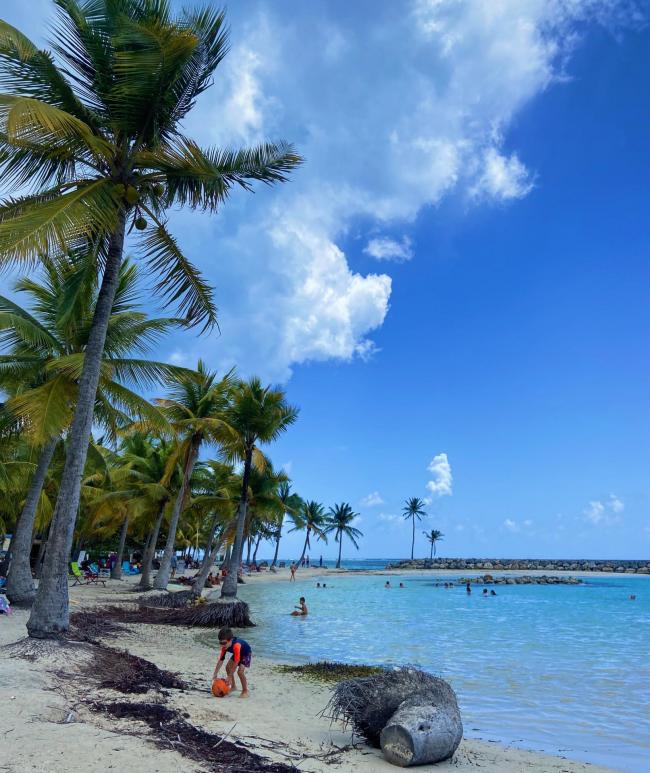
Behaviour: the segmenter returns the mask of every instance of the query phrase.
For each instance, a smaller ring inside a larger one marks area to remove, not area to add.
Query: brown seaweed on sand
[[[154,703],[140,703],[120,702],[110,703],[92,702],[89,707],[96,711],[106,713],[116,718],[137,720],[145,723],[149,729],[149,735],[157,747],[163,749],[172,749],[186,757],[200,763],[202,767],[218,773],[295,773],[296,768],[282,763],[274,763],[223,737],[200,729],[187,722],[179,711]]]
[[[178,674],[159,668],[153,663],[124,651],[102,646],[93,649],[91,659],[83,665],[82,672],[85,676],[94,678],[99,689],[111,689],[127,694],[141,694],[153,689],[187,689],[188,685]]]
[[[420,670],[408,667],[387,671],[366,677],[345,680],[338,683],[333,689],[333,693],[322,715],[334,721],[342,721],[346,725],[351,725],[354,731],[363,737],[373,746],[380,747],[380,733],[402,702],[416,695],[421,695],[434,705],[446,704],[452,702],[456,705],[456,698],[451,688],[445,681]]]

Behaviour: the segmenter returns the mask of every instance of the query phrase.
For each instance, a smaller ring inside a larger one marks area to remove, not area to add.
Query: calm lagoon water
[[[384,589],[385,576],[326,576],[313,569],[296,582],[240,587],[241,597],[249,602],[257,627],[245,633],[257,653],[283,661],[331,660],[386,665],[415,664],[450,681],[458,693],[466,734],[597,763],[636,773],[650,771],[650,577],[587,578],[580,586],[496,586],[497,597],[483,598],[478,585],[469,598],[463,588],[435,587],[436,576],[391,576],[392,590]],[[288,615],[301,594],[306,596],[310,614],[305,620]],[[316,581],[327,581],[327,589],[315,589]],[[401,579],[407,588],[396,587]]]

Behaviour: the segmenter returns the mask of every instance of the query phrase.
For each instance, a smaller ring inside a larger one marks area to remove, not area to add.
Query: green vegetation
[[[385,671],[382,667],[357,664],[353,665],[335,662],[321,661],[302,665],[278,665],[274,668],[281,673],[302,676],[315,681],[325,683],[336,683],[346,679],[369,676]]]

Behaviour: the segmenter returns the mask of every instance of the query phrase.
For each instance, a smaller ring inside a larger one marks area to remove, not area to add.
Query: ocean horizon
[[[245,632],[257,653],[279,661],[336,661],[388,666],[414,665],[449,680],[458,694],[466,735],[608,766],[630,773],[646,773],[650,756],[650,577],[639,575],[585,577],[580,585],[498,585],[496,597],[484,597],[478,585],[469,596],[463,587],[445,588],[435,576],[408,572],[391,578],[392,589],[384,589],[384,578],[371,575],[314,573],[299,573],[297,583],[241,585],[240,596],[250,604],[257,627]],[[306,596],[310,611],[306,620],[288,616],[300,594]],[[370,565],[386,559],[343,562],[347,568],[384,568]],[[316,589],[316,582],[327,582],[327,589]]]

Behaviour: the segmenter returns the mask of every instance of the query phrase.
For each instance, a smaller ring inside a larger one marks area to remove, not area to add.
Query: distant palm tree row
[[[305,530],[306,536],[302,551],[297,563],[301,563],[311,546],[310,540],[312,536],[327,543],[327,535],[334,532],[334,538],[339,546],[336,568],[340,568],[341,560],[343,537],[347,537],[358,551],[358,539],[364,534],[352,525],[359,514],[354,512],[348,503],[337,504],[326,513],[322,504],[314,501],[309,501],[302,504],[298,511],[292,515],[295,526],[289,531]]]

